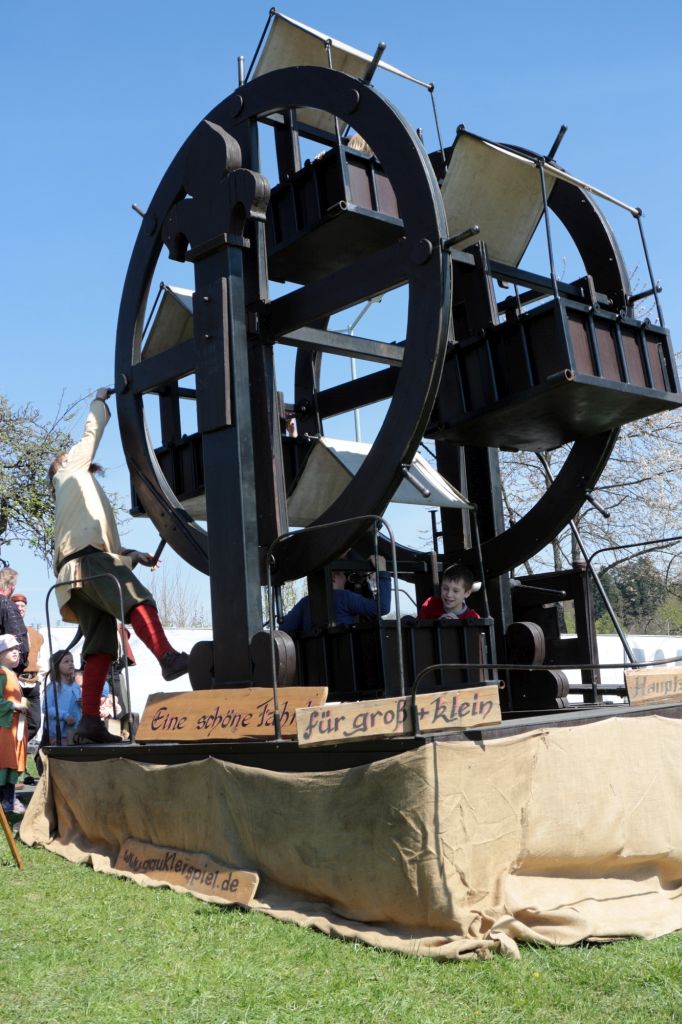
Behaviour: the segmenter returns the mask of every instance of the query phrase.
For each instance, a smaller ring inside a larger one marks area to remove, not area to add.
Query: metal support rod
[[[386,43],[381,40],[378,44],[371,62],[362,80],[365,84],[369,84],[372,80],[381,59],[386,48]]]
[[[244,85],[244,55],[239,55],[237,59],[238,85],[239,88]]]
[[[431,98],[433,113],[440,151],[443,162],[443,174],[444,176],[447,170],[447,166],[442,138],[441,133],[437,109],[435,101],[435,83],[429,83],[428,87]]]
[[[432,538],[432,546],[434,553],[438,554],[438,541],[443,535],[442,530],[438,530],[437,517],[438,511],[435,509],[430,510]]]
[[[414,598],[408,591],[401,587],[400,589],[400,593],[407,597],[409,601],[413,604],[416,610],[418,610],[418,605]]]
[[[327,38],[325,42],[325,48],[329,70],[333,70],[332,45],[332,38]],[[337,145],[340,149],[342,145],[342,138],[340,130],[338,117],[334,114],[334,122],[336,139]]]
[[[361,427],[360,410],[357,406],[354,410],[354,420],[355,438],[356,442],[361,442],[362,438]],[[357,379],[357,368],[355,356],[350,358],[351,378],[353,381]]]
[[[594,571],[591,562],[574,521],[570,519],[568,524],[574,538],[585,560],[586,566],[599,592],[625,651],[631,663],[635,665],[635,658],[619,621],[598,574]],[[554,480],[548,461],[542,452],[536,452],[537,456],[543,467],[547,480],[552,484]]]
[[[271,22],[273,18],[277,13],[276,8],[272,7],[269,12],[267,21],[258,43],[249,67],[245,80],[245,82],[249,80],[250,76],[266,35]]]
[[[485,617],[491,618],[486,583],[481,542],[477,514],[477,507],[471,508],[471,520],[473,527],[474,545],[475,545],[481,576],[481,587]]]
[[[543,212],[545,224],[550,268],[550,273],[555,300],[559,303],[559,294],[557,277],[556,277],[551,229],[549,221],[549,216],[544,168],[544,160],[540,158],[537,162],[540,178],[543,206]]]
[[[586,492],[585,496],[588,503],[605,519],[610,519],[611,515],[610,511],[602,506],[593,496],[591,492]]]
[[[164,282],[160,282],[158,290],[151,309],[143,328],[143,330],[140,341],[140,347],[145,338],[151,322],[160,300],[162,292],[165,288]]]
[[[386,43],[381,40],[378,44],[371,62],[361,80],[365,84],[370,84],[377,69],[386,47]],[[351,129],[350,125],[346,124],[342,136],[344,140],[347,137]]]
[[[378,580],[378,559],[379,555],[378,546],[378,532],[377,525],[375,522],[373,531],[374,565],[376,589],[374,597],[375,596],[377,608],[377,620],[381,619],[380,608],[380,598]],[[383,657],[382,659],[382,671],[383,669]]]
[[[627,296],[628,304],[631,305],[646,298],[653,296],[662,292],[662,287],[658,281],[654,287],[634,294],[630,294]]]
[[[350,337],[354,337],[354,332],[357,326],[369,310],[372,305],[382,301],[383,295],[378,295],[369,299],[349,326],[347,327],[345,332],[338,333],[345,333]],[[361,442],[361,429],[360,412],[359,408],[354,408],[355,441]],[[356,380],[357,376],[356,361],[355,357],[350,356],[351,380]]]
[[[657,309],[660,327],[664,327],[665,323],[658,295],[660,288],[655,280],[645,236],[642,221],[643,217],[642,210],[638,209],[636,217],[643,249],[656,305]]]
[[[281,741],[282,737],[278,690],[277,672],[274,635],[275,631],[274,591],[271,574],[273,559],[272,550],[277,541],[277,537],[268,550],[266,558],[266,574],[268,593],[268,606],[270,641],[271,667],[273,694],[273,721],[275,729],[275,741]]]
[[[455,246],[461,242],[477,235],[480,233],[480,228],[477,224],[472,226],[454,235],[449,237],[442,242],[442,248],[444,252]]]
[[[426,499],[431,498],[431,491],[417,479],[411,471],[409,465],[401,465],[402,476]]]
[[[553,160],[567,130],[567,125],[561,125],[556,137],[545,159],[549,162]]]
[[[278,622],[283,618],[283,605],[282,598],[281,587],[274,587],[275,603],[275,609]]]

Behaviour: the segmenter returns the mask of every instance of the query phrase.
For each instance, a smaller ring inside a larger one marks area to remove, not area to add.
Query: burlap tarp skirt
[[[110,873],[122,844],[130,837],[183,851],[200,851],[230,866],[259,872],[260,882],[253,907],[277,917],[382,948],[445,959],[489,955],[494,949],[518,956],[518,941],[561,945],[626,936],[650,938],[682,928],[682,721],[653,715],[618,717],[570,727],[537,730],[491,741],[438,741],[370,765],[322,773],[279,773],[213,759],[173,766],[145,765],[119,757],[93,763],[51,759],[21,826],[21,839]]]

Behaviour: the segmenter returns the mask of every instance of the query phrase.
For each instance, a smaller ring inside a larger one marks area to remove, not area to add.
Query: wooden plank
[[[401,696],[353,703],[333,704],[298,711],[296,717],[299,746],[346,742],[372,737],[409,735],[413,732],[411,697]],[[425,734],[462,729],[470,729],[499,723],[501,719],[498,684],[494,683],[477,687],[418,695],[416,701],[420,731]]]
[[[23,864],[16,845],[12,831],[10,827],[3,808],[0,803],[0,822],[12,854],[16,864],[19,869],[23,869]]]
[[[115,870],[144,876],[156,881],[178,887],[190,893],[207,896],[216,902],[248,905],[252,900],[259,882],[259,877],[257,873],[233,869],[199,852],[188,852],[127,838],[121,847],[115,865]]]
[[[631,705],[677,701],[682,701],[682,670],[677,666],[672,665],[666,667],[629,670],[625,671],[625,680],[629,701]]]
[[[243,739],[274,738],[273,690],[266,687],[239,688],[191,691],[180,693],[157,693],[149,696],[135,738],[139,743],[160,742],[232,741]],[[315,707],[325,703],[328,691],[326,687],[283,687],[277,690],[283,737],[296,737],[296,709]]]
[[[277,339],[279,343],[303,349],[358,358],[363,360],[384,363],[394,366],[402,365],[404,354],[404,344],[389,343],[317,328],[303,327]]]

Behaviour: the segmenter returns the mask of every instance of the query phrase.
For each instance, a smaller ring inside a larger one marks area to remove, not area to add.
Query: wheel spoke
[[[321,318],[350,307],[398,287],[407,281],[410,268],[404,242],[399,242],[343,269],[302,287],[272,302],[264,308],[265,321],[262,333],[271,340],[276,340]]]
[[[387,343],[337,332],[307,327],[303,327],[277,339],[282,344],[296,347],[301,350],[318,351],[330,354],[357,358],[367,361],[378,362],[393,366],[401,366],[403,359],[403,343]]]
[[[384,370],[358,378],[354,380],[320,392],[317,397],[317,408],[320,418],[324,419],[367,406],[392,397],[399,371],[393,367]]]
[[[192,337],[157,354],[132,365],[129,371],[131,379],[131,392],[137,395],[150,392],[170,382],[175,382],[195,372],[197,367],[197,347]]]
[[[365,256],[371,245],[359,237],[361,258],[350,252],[348,265],[313,282],[292,285],[292,292],[269,303],[267,258],[260,229],[254,246],[254,231],[247,232],[251,247],[243,256],[245,299],[233,302],[229,315],[247,322],[251,352],[263,343],[263,366],[275,342],[295,347],[308,369],[296,368],[296,412],[298,423],[319,428],[317,406],[325,416],[383,401],[389,408],[363,469],[332,503],[322,519],[352,521],[351,525],[301,537],[279,555],[275,580],[282,581],[315,571],[367,529],[367,521],[357,522],[357,512],[383,509],[400,477],[400,465],[411,456],[434,399],[447,339],[450,281],[449,259],[437,243],[447,232],[439,191],[427,155],[405,119],[368,86],[328,68],[283,68],[244,85],[205,118],[241,143],[245,171],[258,172],[258,154],[253,143],[257,121],[276,113],[313,105],[350,123],[369,142],[393,188],[405,237]],[[203,140],[209,157],[214,152],[202,124],[195,130],[202,145],[184,144],[156,192],[138,238],[126,280],[117,340],[117,377],[129,382],[118,393],[119,420],[134,483],[143,505],[166,540],[195,568],[212,574],[231,573],[228,545],[221,540],[226,528],[224,514],[210,517],[210,532],[218,531],[209,562],[208,536],[191,517],[164,478],[144,418],[143,396],[172,386],[173,418],[181,396],[179,382],[195,373],[197,380],[197,405],[201,408],[202,355],[206,330],[159,355],[140,359],[139,346],[148,292],[158,261],[168,216],[185,196],[194,194],[188,183],[203,179]],[[254,510],[249,530],[263,547],[277,529],[265,520],[271,507],[261,493],[263,480],[283,502],[284,488],[275,479],[281,459],[277,410],[262,416],[247,407],[237,419],[245,437],[252,431],[252,448],[264,449],[263,474],[251,479],[250,451],[242,465],[218,431],[200,429],[219,453],[205,467],[211,480],[219,472],[230,475],[244,505]],[[331,315],[406,285],[406,334],[392,342],[345,336],[327,328]],[[321,392],[319,373],[322,352],[370,361],[378,372]],[[269,379],[242,365],[234,386],[270,403]],[[231,589],[245,601],[261,595],[255,574]],[[225,632],[225,601],[213,597],[214,629]],[[229,262],[228,278],[239,277],[236,259]],[[211,258],[207,252],[198,259],[197,268]]]

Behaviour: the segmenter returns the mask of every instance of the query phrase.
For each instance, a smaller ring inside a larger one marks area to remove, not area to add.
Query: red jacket
[[[442,601],[440,597],[430,597],[425,600],[418,612],[418,619],[423,620],[434,620],[439,619],[446,614]],[[474,610],[465,605],[464,611],[456,616],[459,620],[479,619],[480,615]]]

